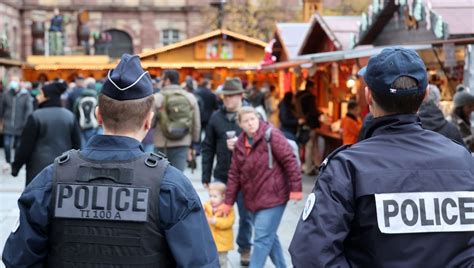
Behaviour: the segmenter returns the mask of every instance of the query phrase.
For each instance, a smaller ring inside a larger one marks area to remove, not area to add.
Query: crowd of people
[[[153,78],[141,68],[138,57],[125,54],[116,68],[110,71],[105,79],[100,81],[79,76],[70,85],[59,79],[42,84],[32,84],[13,77],[2,96],[0,114],[4,121],[5,171],[11,169],[12,176],[17,176],[22,166],[26,165],[26,189],[19,201],[21,213],[19,223],[7,242],[3,258],[7,266],[30,265],[44,261],[60,266],[79,263],[94,264],[165,265],[178,266],[227,267],[227,253],[234,249],[234,236],[242,266],[264,267],[268,256],[276,267],[287,267],[277,232],[288,200],[302,200],[302,172],[312,173],[321,164],[314,157],[321,114],[316,107],[311,81],[307,81],[305,89],[295,94],[288,92],[279,103],[273,86],[261,91],[254,82],[249,85],[237,77],[229,77],[214,93],[207,78],[198,82],[188,76],[181,85],[179,71],[165,69],[160,78]],[[339,233],[352,234],[354,240],[345,246],[350,250],[362,248],[364,220],[373,220],[372,213],[366,218],[355,199],[387,191],[377,173],[394,180],[399,174],[385,173],[380,167],[391,169],[372,154],[384,154],[376,141],[386,142],[386,133],[401,131],[407,135],[397,145],[386,145],[403,155],[408,151],[412,152],[412,163],[417,163],[419,155],[407,149],[413,140],[431,141],[459,153],[454,159],[467,162],[463,149],[418,128],[417,110],[423,127],[441,133],[472,151],[474,145],[470,117],[474,107],[474,95],[461,85],[454,96],[454,110],[447,120],[439,109],[440,93],[433,85],[426,95],[426,71],[401,79],[395,77],[392,85],[380,85],[370,80],[371,76],[361,73],[370,88],[366,88],[366,98],[372,113],[361,122],[359,104],[354,100],[349,101],[347,115],[341,120],[341,138],[345,146],[335,151],[322,163],[316,185],[307,202],[290,249],[294,266],[303,267],[340,265],[347,268],[347,262],[371,266],[374,262],[354,256],[342,257],[344,237],[339,237]],[[194,155],[202,155],[202,183],[209,193],[209,200],[202,205],[192,186],[182,173],[194,160]],[[396,98],[385,93],[384,89],[405,90],[416,95],[416,100],[408,98],[403,94]],[[143,243],[125,239],[119,235],[126,227],[124,222]],[[361,188],[353,187],[352,182],[365,172],[374,183],[360,181]],[[233,233],[235,202],[240,216],[236,237]],[[413,57],[411,64],[420,60],[411,52],[395,50],[386,53],[401,53]],[[378,263],[383,263],[384,254],[372,244]],[[92,212],[104,212],[103,216],[95,216],[96,224],[87,219]],[[354,232],[349,232],[352,219],[360,220]],[[425,151],[433,157],[437,152],[428,146]],[[115,213],[113,220],[105,211],[105,206]],[[53,204],[55,217],[49,218],[52,207],[43,204]],[[354,149],[337,154],[354,143]],[[14,252],[21,248],[26,250],[20,256]],[[367,199],[366,206],[373,206],[373,199]],[[318,258],[311,258],[313,250],[318,253]],[[75,246],[80,249],[78,255],[73,254]],[[132,247],[142,247],[143,251],[134,251]],[[126,256],[118,256],[117,252],[127,252]],[[117,209],[111,209],[113,198]],[[321,207],[313,211],[315,202]],[[354,170],[369,167],[368,171]],[[417,72],[425,67],[419,64]],[[371,156],[371,162],[363,156]]]

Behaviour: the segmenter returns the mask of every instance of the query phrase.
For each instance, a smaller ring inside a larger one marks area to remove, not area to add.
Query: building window
[[[180,34],[179,30],[173,29],[166,29],[162,31],[162,43],[164,46],[175,43],[179,41],[180,41]]]

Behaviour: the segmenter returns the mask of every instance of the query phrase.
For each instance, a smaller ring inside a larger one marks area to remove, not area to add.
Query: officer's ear
[[[153,120],[155,113],[151,110],[147,115],[147,116],[144,123],[145,130],[149,130],[151,128]]]
[[[366,102],[369,106],[373,106],[373,101],[372,94],[369,88],[366,85],[365,90],[365,98]]]
[[[103,119],[99,111],[99,107],[97,105],[95,109],[95,113],[97,120],[97,121],[99,125],[103,125]]]

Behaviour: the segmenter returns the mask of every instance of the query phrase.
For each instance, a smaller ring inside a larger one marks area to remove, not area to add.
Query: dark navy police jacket
[[[466,149],[441,135],[421,128],[417,115],[395,115],[374,119],[368,129],[365,140],[335,153],[324,163],[314,189],[310,195],[298,224],[289,249],[294,267],[474,267],[474,160]]]
[[[160,189],[159,212],[160,223],[172,254],[178,267],[219,267],[217,251],[199,198],[191,183],[183,174],[169,165],[165,172]],[[3,261],[7,267],[42,267],[48,255],[48,226],[52,218],[51,199],[51,188],[54,166],[50,165],[39,174],[27,187],[21,196],[18,202],[20,210],[19,226],[9,237],[6,243],[3,254]],[[135,158],[145,153],[138,141],[129,137],[100,135],[92,138],[87,145],[85,149],[81,151],[81,155],[91,160],[125,160]]]

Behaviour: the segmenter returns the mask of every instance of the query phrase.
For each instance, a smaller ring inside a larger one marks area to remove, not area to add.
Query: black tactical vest
[[[169,162],[155,154],[147,154],[138,158],[122,161],[96,161],[83,158],[77,150],[72,150],[55,159],[56,167],[52,187],[52,218],[50,228],[50,248],[47,263],[49,267],[175,267],[175,262],[167,245],[164,235],[164,231],[160,228],[159,213],[159,195],[161,180]]]

